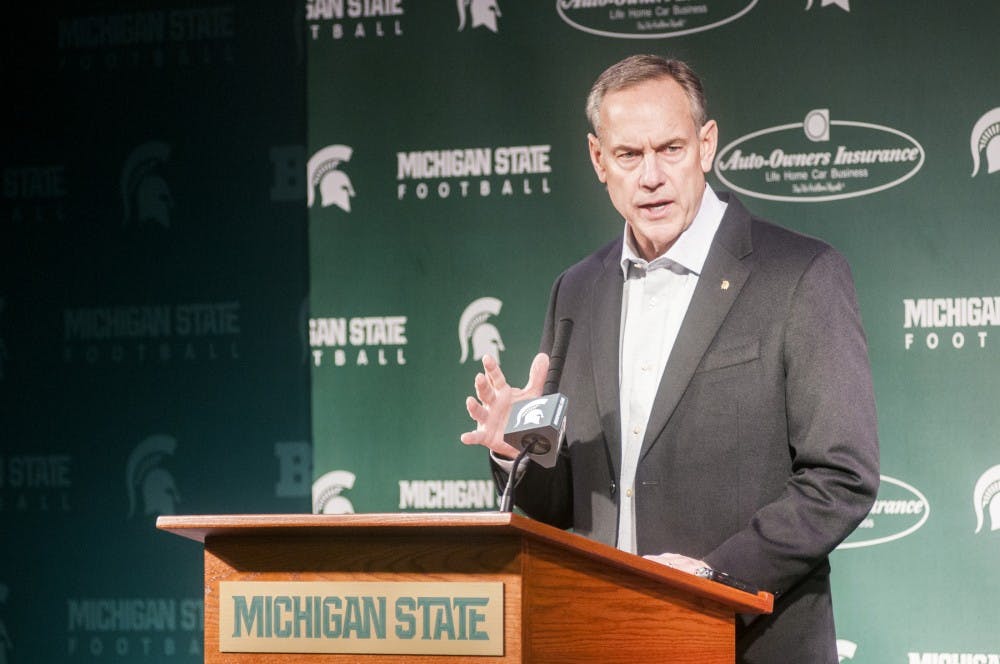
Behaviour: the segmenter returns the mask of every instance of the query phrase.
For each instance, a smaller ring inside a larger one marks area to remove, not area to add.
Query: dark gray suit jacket
[[[691,556],[776,594],[775,614],[760,618],[742,617],[737,626],[739,662],[837,663],[827,555],[867,515],[879,484],[876,414],[866,345],[849,266],[830,246],[753,217],[734,196],[721,195],[729,203],[659,385],[634,481],[638,554],[674,552]],[[517,505],[532,517],[615,546],[620,493],[619,344],[623,279],[620,238],[562,273],[553,287],[541,348],[549,352],[558,320],[569,317],[575,323],[559,390],[569,397],[566,447],[556,467],[549,471],[531,463],[517,489]]]

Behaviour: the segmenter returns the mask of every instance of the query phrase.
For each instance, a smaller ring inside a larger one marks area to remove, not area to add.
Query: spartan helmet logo
[[[985,148],[988,174],[1000,170],[1000,106],[987,112],[976,122],[970,137],[970,144],[973,160],[972,178],[977,175],[980,165],[980,156]]]
[[[126,482],[129,500],[129,519],[133,516],[136,510],[136,494],[141,495],[144,507],[143,514],[175,514],[175,503],[181,501],[172,475],[158,465],[165,456],[174,454],[177,444],[175,439],[166,435],[158,434],[150,436],[138,444],[129,456],[126,468]]]
[[[307,164],[308,192],[308,208],[312,207],[315,200],[315,191],[318,185],[321,196],[321,206],[325,208],[334,205],[349,213],[351,209],[351,198],[356,195],[349,177],[343,172],[338,170],[339,164],[348,162],[352,155],[352,148],[342,145],[332,145],[324,148],[315,153],[309,160]]]
[[[461,315],[458,327],[458,333],[461,350],[460,363],[465,363],[469,355],[469,346],[470,340],[472,347],[472,360],[479,360],[486,355],[490,355],[499,362],[499,355],[505,348],[498,329],[492,324],[485,321],[491,316],[498,315],[503,304],[499,299],[491,297],[482,297],[469,304]]]
[[[355,510],[350,500],[340,494],[344,491],[353,488],[356,478],[353,473],[343,470],[333,470],[316,479],[312,486],[312,498],[313,514],[353,514]]]
[[[975,533],[979,534],[984,524],[984,513],[988,513],[991,525],[990,531],[1000,530],[1000,464],[987,470],[977,481],[973,493],[973,500],[977,523]]]
[[[540,408],[548,402],[548,398],[544,397],[530,401],[519,409],[516,419],[516,426],[520,427],[527,424],[540,425],[544,417],[544,412]]]
[[[467,10],[471,17],[471,25],[472,29],[483,26],[495,33],[499,32],[497,19],[502,15],[496,0],[457,0],[457,7],[460,21],[458,31],[462,31],[465,27]]]
[[[170,152],[169,146],[162,142],[153,141],[138,145],[126,160],[122,170],[120,183],[124,210],[123,225],[127,226],[134,221],[140,225],[152,222],[159,224],[166,228],[170,228],[170,209],[174,205],[166,181],[155,172],[158,166],[166,161]]]

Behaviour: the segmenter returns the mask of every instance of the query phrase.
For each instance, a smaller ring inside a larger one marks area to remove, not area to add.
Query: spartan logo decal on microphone
[[[521,426],[525,424],[541,424],[545,412],[540,407],[547,403],[548,398],[542,398],[530,401],[526,404],[518,411],[516,419],[516,426]]]
[[[308,207],[312,208],[315,201],[315,193],[318,186],[321,197],[321,206],[325,208],[335,205],[349,214],[351,211],[351,198],[356,195],[350,179],[347,174],[338,169],[340,165],[349,161],[352,155],[352,148],[344,145],[330,145],[316,152],[307,162]]]

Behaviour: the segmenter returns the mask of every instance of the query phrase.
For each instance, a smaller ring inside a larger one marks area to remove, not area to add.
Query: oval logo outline
[[[854,192],[813,196],[795,196],[771,194],[756,192],[734,184],[723,175],[718,166],[723,156],[729,151],[747,141],[763,135],[796,129],[804,129],[804,122],[780,125],[756,131],[738,138],[725,146],[716,156],[713,171],[722,183],[738,193],[760,199],[784,202],[806,203],[825,202],[840,200],[873,194],[896,186],[913,177],[922,167],[926,158],[926,153],[923,147],[916,139],[902,131],[887,126],[857,121],[831,120],[830,126],[851,126],[894,134],[906,140],[919,150],[920,158],[912,169],[896,179],[884,184]]]
[[[924,506],[923,515],[917,522],[899,533],[873,539],[847,543],[843,542],[836,548],[837,550],[859,548],[887,543],[908,536],[924,525],[928,519],[931,509],[929,500],[917,489],[904,481],[880,474],[880,480],[897,486],[912,493]]]
[[[603,37],[633,39],[663,39],[688,35],[716,28],[740,18],[756,6],[759,0],[751,0],[747,6],[735,14],[724,19],[708,25],[671,32],[640,34],[611,32],[585,26],[575,21],[565,14],[562,5],[562,0],[555,0],[557,12],[560,17],[567,25],[583,32]]]

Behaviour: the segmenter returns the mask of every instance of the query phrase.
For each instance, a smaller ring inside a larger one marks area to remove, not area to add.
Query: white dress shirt
[[[619,373],[622,453],[621,464],[618,549],[636,553],[635,510],[634,502],[636,469],[651,410],[666,364],[692,297],[712,241],[727,206],[706,186],[700,207],[692,223],[665,253],[649,262],[639,257],[629,225],[625,226],[621,263],[624,276],[621,321]]]
[[[637,463],[653,402],[667,361],[693,294],[713,239],[727,207],[707,185],[699,209],[692,223],[678,238],[666,253],[649,262],[638,256],[629,226],[625,226],[621,265],[625,277],[622,301],[619,370],[622,455],[621,464],[618,549],[636,553],[634,490]],[[508,474],[513,463],[490,452],[492,457]],[[519,481],[525,469],[522,464],[514,481]]]

